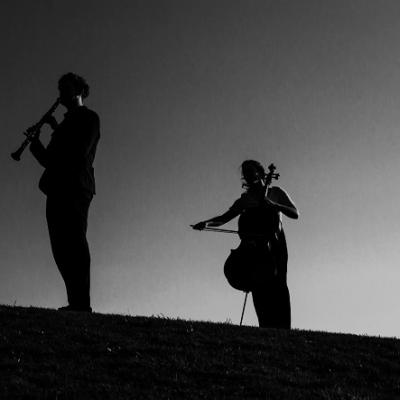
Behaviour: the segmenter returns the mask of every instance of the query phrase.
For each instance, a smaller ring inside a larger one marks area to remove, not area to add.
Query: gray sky
[[[70,70],[86,77],[92,89],[86,104],[100,114],[102,135],[95,164],[98,192],[91,209],[89,233],[92,255],[92,298],[95,311],[141,315],[154,315],[239,323],[243,295],[228,286],[221,269],[230,249],[238,246],[238,239],[230,235],[192,231],[188,225],[225,211],[241,193],[239,164],[248,157],[277,165],[281,178],[278,184],[288,191],[302,214],[298,221],[284,220],[289,249],[289,284],[294,328],[400,336],[400,323],[398,319],[399,291],[400,190],[398,182],[400,139],[399,2],[394,0],[215,1],[26,1],[3,0],[0,7],[2,63],[0,76],[2,149],[0,175],[3,188],[0,204],[0,303],[52,307],[65,305],[65,290],[50,251],[44,212],[45,199],[36,186],[42,170],[27,150],[19,164],[8,156],[23,140],[22,131],[39,119],[55,100],[58,76]],[[256,317],[250,301],[245,317],[245,324],[256,325]],[[43,141],[49,140],[49,130],[43,129]],[[62,118],[61,106],[55,117]]]

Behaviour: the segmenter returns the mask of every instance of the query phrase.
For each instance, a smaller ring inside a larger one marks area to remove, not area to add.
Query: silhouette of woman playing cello
[[[290,329],[291,323],[290,297],[287,282],[287,265],[288,257],[285,234],[282,225],[282,214],[292,219],[297,219],[299,215],[298,211],[294,203],[283,189],[277,186],[270,186],[271,179],[277,179],[279,175],[274,173],[275,167],[271,164],[268,175],[259,162],[252,160],[245,160],[241,166],[242,179],[245,191],[226,212],[220,215],[193,225],[193,229],[200,230],[220,226],[239,216],[238,231],[241,241],[239,247],[232,251],[225,264],[224,270],[230,284],[237,289],[252,293],[253,301],[260,327],[267,328],[281,328]]]

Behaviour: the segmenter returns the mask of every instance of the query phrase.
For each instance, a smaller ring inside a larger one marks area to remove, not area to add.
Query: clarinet
[[[23,133],[26,137],[19,148],[15,152],[11,153],[11,157],[16,161],[20,161],[22,154],[27,146],[38,134],[41,128],[45,122],[48,117],[52,115],[60,103],[59,99],[58,98],[54,104],[51,107],[36,124],[29,128]]]

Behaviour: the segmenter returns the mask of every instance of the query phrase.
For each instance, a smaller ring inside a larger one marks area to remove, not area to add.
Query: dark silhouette
[[[275,166],[271,165],[269,174],[266,173],[263,167],[259,162],[252,160],[245,160],[241,166],[243,185],[246,189],[239,199],[222,215],[198,223],[192,227],[199,230],[222,225],[238,216],[239,234],[241,242],[238,248],[232,251],[225,264],[225,273],[230,284],[234,287],[246,292],[251,291],[256,312],[260,327],[283,328],[290,329],[291,323],[290,294],[287,285],[287,266],[288,256],[285,236],[281,219],[281,213],[292,219],[297,219],[299,215],[294,203],[283,189],[277,186],[270,187],[271,179],[280,176],[274,173]]]
[[[99,127],[99,118],[97,114],[83,105],[83,99],[89,95],[89,86],[83,78],[70,72],[62,76],[58,82],[59,98],[60,104],[66,107],[67,113],[59,125],[53,116],[48,115],[45,122],[49,124],[53,130],[50,142],[45,149],[38,136],[33,139],[29,149],[45,170],[39,182],[39,188],[47,196],[46,209],[46,215],[53,255],[66,286],[68,301],[68,306],[60,308],[64,310],[81,311],[91,312],[90,297],[90,255],[88,243],[86,237],[89,206],[95,193],[95,182],[93,164],[97,145],[100,136]]]
[[[39,121],[39,122],[27,129],[24,133],[26,137],[19,148],[15,152],[11,153],[11,157],[16,161],[20,161],[22,155],[27,145],[31,143],[31,141],[35,139],[40,132],[41,127],[45,124],[48,119],[54,112],[60,103],[58,98],[56,101],[46,113]]]

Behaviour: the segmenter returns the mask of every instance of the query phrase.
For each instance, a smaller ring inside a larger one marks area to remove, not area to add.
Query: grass
[[[236,399],[400,399],[400,341],[396,339],[293,330],[288,332],[205,322],[98,314],[83,314],[43,309],[0,306],[0,399]]]

